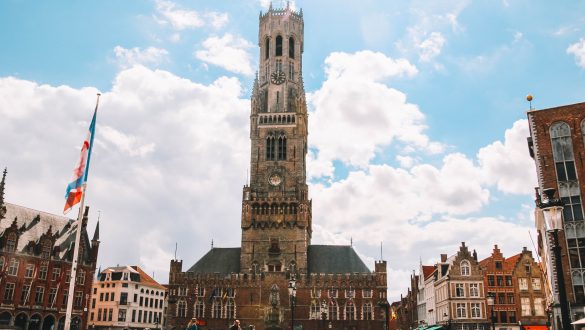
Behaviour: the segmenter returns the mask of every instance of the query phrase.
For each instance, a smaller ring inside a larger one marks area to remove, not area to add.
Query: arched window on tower
[[[273,136],[271,135],[269,135],[266,139],[266,160],[275,160],[275,140]]]
[[[294,60],[295,54],[295,46],[294,39],[295,38],[291,37],[289,39],[289,58],[293,58]]]
[[[283,44],[282,36],[277,36],[276,39],[275,56],[282,56],[282,42]]]
[[[286,160],[286,146],[287,148],[286,141],[286,136],[282,135],[278,138],[278,160]]]
[[[269,57],[270,51],[270,39],[267,37],[266,36],[265,43],[265,59],[266,61]]]

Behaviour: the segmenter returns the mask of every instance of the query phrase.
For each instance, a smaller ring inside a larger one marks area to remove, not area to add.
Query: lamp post
[[[495,321],[494,312],[495,296],[496,295],[492,293],[488,293],[487,298],[487,304],[492,307],[491,308],[490,316],[491,320],[492,330],[495,330],[495,326],[494,319]]]
[[[296,281],[294,275],[291,274],[291,277],[289,281],[288,291],[289,291],[291,310],[291,330],[294,330],[294,312],[296,300]]]
[[[561,312],[561,320],[562,324],[559,329],[567,330],[571,329],[568,304],[565,285],[563,268],[561,258],[561,248],[558,237],[558,232],[563,229],[563,208],[564,204],[560,198],[553,198],[556,191],[554,188],[548,188],[543,190],[545,197],[545,201],[538,201],[538,207],[542,210],[545,222],[547,232],[551,233],[552,237],[553,237],[552,250],[554,254],[557,285],[559,296],[558,295]]]
[[[451,318],[449,317],[447,321],[448,326],[447,327],[448,330],[452,329],[451,328]],[[443,314],[443,320],[447,318],[448,316],[448,315],[445,311]]]

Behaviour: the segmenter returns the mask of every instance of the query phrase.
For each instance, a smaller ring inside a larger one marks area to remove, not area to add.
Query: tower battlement
[[[294,11],[290,6],[288,2],[287,1],[287,6],[284,8],[276,8],[272,7],[272,3],[270,6],[267,12],[263,13],[261,10],[260,15],[260,20],[262,23],[262,20],[268,17],[275,16],[287,16],[296,20],[301,21],[303,20],[303,13],[301,8],[299,11]]]

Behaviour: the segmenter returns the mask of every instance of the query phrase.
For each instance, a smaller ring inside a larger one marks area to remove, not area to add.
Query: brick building
[[[312,245],[312,206],[306,181],[306,166],[308,119],[302,75],[302,57],[304,41],[304,24],[302,11],[296,12],[287,6],[284,10],[271,8],[259,17],[260,64],[251,99],[250,130],[251,147],[250,182],[242,189],[241,248],[213,248],[190,268],[183,270],[182,261],[172,260],[170,265],[168,325],[181,329],[195,315],[210,329],[225,329],[236,317],[245,326],[253,326],[257,329],[290,329],[294,312],[295,328],[310,329],[381,329],[387,321],[387,288],[386,261],[376,261],[372,273],[350,246]],[[290,299],[288,288],[293,280],[296,286],[296,300]]]
[[[540,110],[531,110],[527,113],[530,131],[530,135],[528,139],[529,151],[535,162],[538,180],[538,189],[555,188],[557,192],[556,196],[560,197],[565,203],[563,215],[564,221],[564,230],[559,232],[559,241],[562,249],[561,259],[567,295],[571,309],[570,316],[574,321],[585,317],[585,282],[582,278],[585,274],[585,224],[583,214],[582,197],[585,192],[584,177],[585,179],[585,166],[583,162],[585,151],[584,137],[585,129],[585,103],[575,104]],[[547,282],[545,289],[553,293],[548,295],[548,303],[552,305],[554,314],[553,322],[557,322],[557,317],[560,313],[558,301],[558,286],[556,282],[556,271],[554,267],[554,257],[551,252],[551,235],[547,233],[543,219],[542,210],[535,208],[536,227],[538,231],[538,246]],[[541,200],[539,194],[536,200]]]
[[[541,327],[546,328],[546,321],[545,307],[546,297],[543,282],[543,274],[539,266],[534,260],[531,252],[524,248],[522,252],[508,258],[504,257],[496,244],[491,255],[480,262],[484,276],[484,284],[487,294],[494,296],[493,315],[492,310],[488,310],[488,317],[492,315],[497,328],[501,330],[519,330],[521,325],[526,329],[537,329]]]
[[[15,326],[25,330],[50,329],[63,329],[65,321],[71,267],[77,226],[74,220],[51,214],[4,202],[4,191],[6,175],[4,170],[0,188],[0,326]],[[75,288],[71,329],[85,329],[87,325],[87,312],[83,309],[87,307],[99,248],[99,232],[97,226],[92,241],[89,240],[85,226],[82,229],[82,237],[79,253],[80,257]],[[87,223],[88,208],[85,208],[84,223]]]
[[[447,326],[452,330],[489,329],[490,323],[487,316],[486,301],[483,279],[483,274],[477,258],[476,252],[471,253],[463,241],[460,247],[459,251],[454,255],[448,258],[445,254],[441,254],[441,262],[437,264],[437,275],[435,283],[435,291],[436,313],[437,323]]]
[[[138,266],[108,267],[99,274],[99,279],[93,283],[89,321],[90,329],[160,329],[165,323],[167,288],[158,283]]]

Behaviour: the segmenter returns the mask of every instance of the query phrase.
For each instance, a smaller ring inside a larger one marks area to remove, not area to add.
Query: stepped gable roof
[[[0,235],[3,235],[6,229],[10,227],[16,217],[16,224],[20,231],[20,235],[18,241],[17,251],[22,251],[30,241],[38,242],[42,235],[46,233],[50,227],[53,235],[56,235],[55,246],[59,246],[59,258],[63,259],[70,249],[72,249],[75,241],[75,232],[77,228],[75,221],[66,217],[52,214],[9,203],[5,203],[7,211],[4,219],[0,220]],[[82,231],[82,239],[85,243],[88,248],[90,244],[86,231]],[[89,251],[85,250],[84,260],[89,258]]]
[[[522,256],[522,253],[519,253],[506,259],[505,264],[509,267],[511,271],[516,267],[516,265]]]
[[[423,270],[423,277],[425,280],[431,276],[435,270],[436,267],[434,266],[428,266],[424,265],[422,266]]]
[[[336,274],[361,273],[371,273],[371,272],[354,250],[352,246],[318,245],[310,245],[308,248],[308,269],[309,273]]]
[[[200,259],[190,268],[186,271],[198,274],[218,273],[223,274],[240,273],[240,256],[241,248],[213,248]]]

